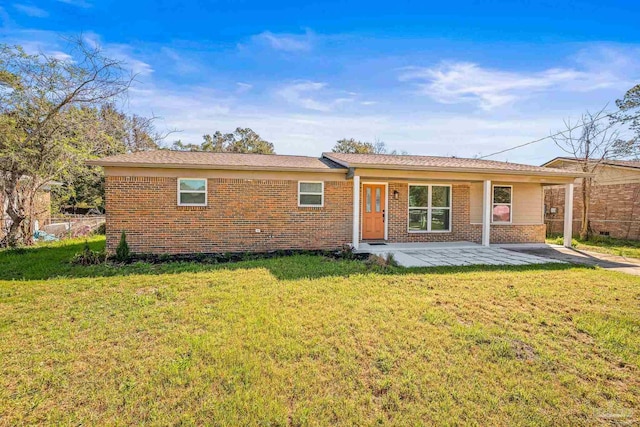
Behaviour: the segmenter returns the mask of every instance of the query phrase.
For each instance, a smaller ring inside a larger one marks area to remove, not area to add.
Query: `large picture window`
[[[178,206],[207,206],[207,179],[178,179]]]
[[[324,200],[324,182],[305,182],[301,181],[297,184],[299,185],[298,192],[298,205],[301,207],[322,207]]]
[[[492,222],[496,223],[510,223],[512,219],[512,186],[497,186],[493,186]]]
[[[409,232],[445,232],[451,230],[451,187],[443,185],[409,185],[409,208],[408,212],[409,220]]]

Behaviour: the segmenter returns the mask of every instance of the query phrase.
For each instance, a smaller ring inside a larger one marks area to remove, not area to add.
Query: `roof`
[[[420,170],[454,172],[489,173],[552,176],[578,176],[589,175],[582,172],[563,169],[487,160],[452,157],[370,154],[323,153],[321,158],[305,156],[200,152],[161,150],[153,150],[113,156],[87,162],[88,164],[110,167],[137,167],[160,168],[201,169],[254,170],[325,172],[341,172],[346,173],[347,169],[358,168],[408,170]]]
[[[636,169],[640,169],[640,161],[636,160],[621,160],[605,159],[600,162],[602,164],[621,167],[631,168]],[[568,157],[557,157],[541,165],[544,166],[553,163],[557,161],[572,161],[576,162],[578,161],[582,161],[585,159],[579,159]]]
[[[542,175],[581,176],[581,172],[569,171],[564,169],[488,160],[452,157],[376,154],[351,154],[327,152],[323,156],[349,168],[403,169],[418,170],[428,170],[493,173]]]
[[[328,159],[304,156],[257,154],[229,153],[199,152],[160,150],[154,150],[111,156],[88,162],[89,164],[102,166],[179,168],[218,169],[229,169],[233,170],[244,169],[267,170],[300,170],[318,172],[326,172],[345,171],[344,167]]]

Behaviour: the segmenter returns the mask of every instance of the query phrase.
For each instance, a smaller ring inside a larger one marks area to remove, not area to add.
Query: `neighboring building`
[[[139,253],[208,253],[289,249],[335,249],[347,244],[357,248],[362,241],[401,242],[435,242],[468,241],[486,244],[544,242],[543,185],[569,184],[583,174],[574,171],[485,160],[437,157],[325,153],[320,157],[199,152],[149,151],[103,158],[89,163],[105,167],[107,250],[114,252],[122,231],[126,231],[131,251]]]
[[[640,161],[606,160],[595,166],[594,175],[592,179],[589,221],[594,235],[602,235],[625,239],[640,239]],[[548,233],[553,234],[562,232],[564,225],[564,187],[548,187],[545,191],[545,221]],[[577,234],[581,225],[582,199],[582,179],[576,179],[575,184],[573,209],[573,232]],[[565,157],[557,157],[542,166],[576,171],[580,169],[580,165],[577,159]]]

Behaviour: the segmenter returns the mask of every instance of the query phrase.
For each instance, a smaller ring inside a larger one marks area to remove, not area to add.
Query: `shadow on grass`
[[[80,266],[71,264],[70,259],[84,248],[84,241],[70,241],[18,250],[6,250],[0,252],[0,280],[42,280],[65,277],[74,278],[94,278],[133,275],[153,275],[208,272],[222,269],[233,270],[264,268],[280,280],[292,280],[305,278],[340,277],[347,277],[351,275],[373,273],[388,275],[423,274],[447,274],[477,272],[506,271],[506,272],[564,270],[590,267],[556,263],[518,266],[496,266],[486,265],[449,267],[407,268],[373,265],[361,261],[351,260],[336,260],[320,256],[306,255],[296,255],[265,259],[216,264],[189,262],[171,262],[154,264],[141,262],[123,265],[109,263],[95,266]],[[94,237],[89,242],[90,247],[95,250],[104,249],[104,240]]]

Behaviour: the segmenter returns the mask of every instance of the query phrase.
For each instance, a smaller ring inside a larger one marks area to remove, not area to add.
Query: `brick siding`
[[[627,183],[625,184],[601,185],[593,185],[591,194],[589,219],[594,234],[609,233],[610,237],[640,240],[640,183]],[[545,188],[545,204],[546,208],[545,219],[549,233],[562,233],[564,226],[564,207],[565,199],[563,186],[554,187]],[[576,236],[581,226],[582,204],[582,185],[576,185],[574,189],[573,216],[573,232]],[[558,209],[555,214],[549,213],[552,207]]]
[[[177,179],[160,177],[129,177],[107,176],[106,181],[107,244],[108,252],[113,252],[118,244],[121,231],[125,229],[131,250],[136,253],[213,253],[247,251],[259,252],[281,249],[335,249],[351,242],[352,228],[352,181],[325,182],[325,206],[321,208],[306,208],[298,207],[297,181],[278,180],[222,179],[208,179],[208,207],[177,206]]]
[[[351,243],[352,229],[352,181],[325,181],[325,202],[322,208],[298,208],[297,180],[264,180],[213,178],[208,180],[208,207],[177,206],[177,179],[168,177],[140,177],[106,176],[106,187],[107,250],[114,253],[122,231],[126,231],[131,250],[136,253],[213,253],[247,251],[260,252],[281,249],[336,249]],[[481,241],[481,224],[470,224],[470,185],[462,184],[452,186],[452,231],[445,233],[409,233],[407,229],[408,203],[408,183],[389,182],[388,238],[390,242],[414,242]],[[544,242],[545,225],[515,225],[492,225],[491,243]],[[398,191],[398,200],[393,198],[394,190]]]

